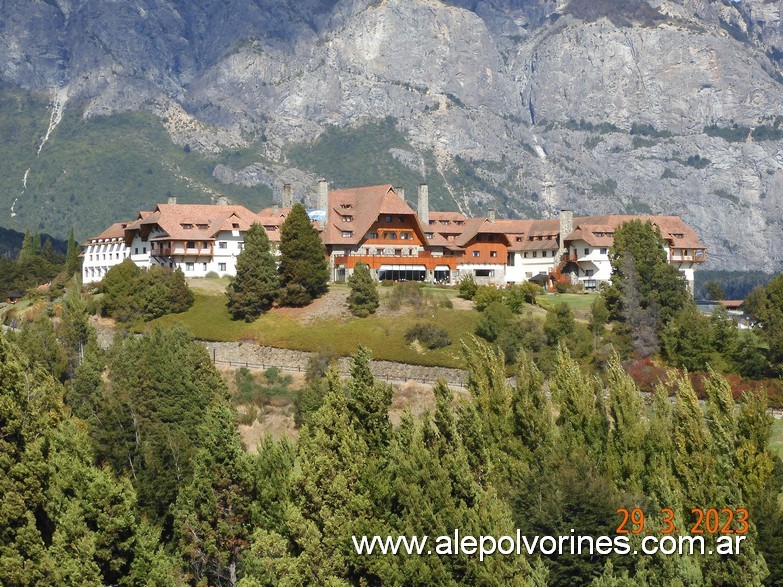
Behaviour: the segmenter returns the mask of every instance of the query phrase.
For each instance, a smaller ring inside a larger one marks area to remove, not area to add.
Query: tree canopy
[[[271,308],[278,294],[278,285],[276,261],[270,250],[269,240],[263,227],[255,222],[246,233],[244,247],[237,259],[237,265],[236,274],[232,279],[227,289],[227,306],[234,319],[243,319],[247,321],[253,321],[261,314]]]
[[[329,273],[325,249],[318,233],[302,204],[296,203],[281,226],[280,257],[279,272],[281,289],[280,300],[283,305],[306,305],[312,300],[326,293]]]

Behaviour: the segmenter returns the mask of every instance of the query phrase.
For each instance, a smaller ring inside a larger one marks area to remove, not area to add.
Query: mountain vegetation
[[[747,394],[736,404],[728,381],[712,371],[705,382],[705,413],[688,378],[676,377],[661,383],[647,402],[614,355],[600,372],[591,375],[561,344],[546,377],[525,352],[518,353],[513,384],[507,380],[503,352],[481,341],[463,343],[470,397],[458,400],[444,383],[434,385],[435,409],[416,418],[408,412],[396,426],[390,422],[391,388],[372,377],[367,349],[357,350],[348,380],[341,381],[334,371],[315,373],[308,386],[321,391],[304,414],[298,440],[264,438],[253,455],[241,445],[226,383],[210,362],[204,347],[182,328],[153,329],[138,337],[118,338],[107,355],[87,344],[77,370],[60,382],[48,374],[30,346],[0,334],[0,513],[0,580],[8,586],[72,583],[136,585],[372,584],[669,585],[676,583],[761,586],[779,577],[781,510],[775,462],[767,446],[771,424],[762,395]],[[543,536],[626,536],[629,554],[473,555],[460,552],[397,556],[358,553],[354,541],[363,536],[453,536],[455,527],[464,536]],[[648,533],[659,535],[671,522],[683,536],[699,536],[713,550],[722,542],[720,533],[700,533],[693,505],[704,504],[736,517],[725,527],[746,536],[738,556],[700,555],[676,557],[632,553]],[[638,509],[645,514],[624,522],[621,512]],[[51,344],[58,347],[65,339],[61,330]]]

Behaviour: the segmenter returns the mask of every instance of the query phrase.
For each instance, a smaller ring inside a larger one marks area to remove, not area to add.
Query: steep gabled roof
[[[425,239],[424,230],[414,212],[395,191],[391,184],[384,184],[375,186],[347,189],[333,190],[329,191],[329,212],[323,236],[325,244],[356,244],[360,242],[380,215],[411,215],[415,220],[420,233],[420,238]],[[341,216],[348,216],[352,217],[351,221],[342,221]],[[350,237],[342,237],[344,231],[352,233]]]

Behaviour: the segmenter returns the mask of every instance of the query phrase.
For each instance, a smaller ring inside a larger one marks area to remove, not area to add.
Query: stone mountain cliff
[[[240,0],[202,1],[8,0],[0,5],[0,76],[3,86],[52,96],[56,110],[77,109],[86,118],[142,110],[158,116],[174,142],[209,156],[233,149],[249,149],[255,156],[238,164],[214,163],[216,180],[279,190],[282,181],[293,181],[302,196],[319,174],[341,185],[325,162],[322,167],[291,155],[325,136],[384,121],[404,140],[384,145],[380,169],[406,168],[414,178],[436,182],[440,203],[477,215],[492,207],[509,216],[549,216],[565,206],[585,215],[616,212],[678,214],[695,227],[709,248],[710,268],[782,270],[783,266],[783,60],[782,0],[635,0],[381,0]],[[47,226],[46,210],[27,207],[24,218]]]

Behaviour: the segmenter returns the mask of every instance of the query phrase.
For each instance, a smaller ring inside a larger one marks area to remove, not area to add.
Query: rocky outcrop
[[[3,82],[46,93],[67,85],[70,102],[83,105],[86,116],[144,108],[163,118],[174,141],[206,153],[257,145],[260,161],[239,170],[217,165],[212,175],[224,182],[276,187],[291,180],[304,197],[315,174],[295,168],[285,155],[291,144],[314,140],[330,126],[351,127],[392,116],[412,149],[393,148],[388,156],[423,178],[435,173],[464,212],[480,213],[491,205],[510,216],[547,216],[566,206],[580,213],[624,212],[679,214],[694,226],[710,250],[711,267],[780,270],[783,266],[783,151],[781,1],[625,0],[620,11],[612,0],[451,0],[216,1],[184,3],[167,0],[108,3],[95,0],[8,1],[0,9],[0,72]]]

